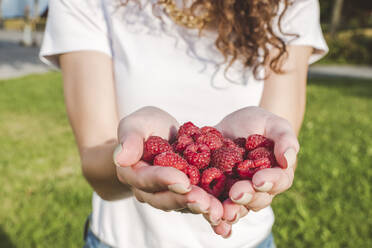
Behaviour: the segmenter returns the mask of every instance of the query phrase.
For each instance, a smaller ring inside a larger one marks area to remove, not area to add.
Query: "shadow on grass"
[[[333,90],[337,90],[343,94],[348,95],[360,97],[372,98],[372,79],[356,79],[352,78],[332,77],[326,77],[322,78],[311,78],[309,81],[309,85],[315,85],[330,88]]]
[[[8,236],[1,227],[0,225],[0,247],[5,248],[15,248],[15,246],[11,241]]]

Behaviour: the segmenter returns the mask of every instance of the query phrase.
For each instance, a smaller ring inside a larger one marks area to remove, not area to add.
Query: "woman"
[[[41,56],[44,61],[62,68],[67,113],[74,132],[80,153],[83,173],[93,189],[93,209],[86,241],[86,247],[275,247],[270,231],[275,219],[270,204],[274,196],[288,189],[292,185],[296,158],[299,148],[296,136],[300,129],[305,109],[306,81],[308,64],[318,60],[327,50],[319,24],[319,6],[316,0],[279,1],[275,0],[155,1],[128,1],[124,3],[113,0],[51,0],[49,16]],[[171,168],[149,166],[141,161],[143,142],[150,134],[169,139],[179,124],[190,120],[199,126],[214,125],[227,136],[234,138],[254,133],[263,134],[275,140],[275,155],[279,163],[288,169],[273,168],[260,171],[252,179],[236,183],[229,192],[231,199],[222,203],[198,187],[191,186],[185,174]],[[116,146],[116,151],[113,162],[112,155]]]

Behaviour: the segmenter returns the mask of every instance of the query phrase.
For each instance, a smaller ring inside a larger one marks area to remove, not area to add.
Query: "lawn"
[[[372,81],[344,79],[314,79],[309,82],[308,99],[308,107],[300,139],[302,146],[296,178],[293,187],[286,193],[274,200],[273,207],[276,214],[276,223],[274,227],[274,234],[278,247],[372,247],[372,198],[371,194],[372,170]],[[83,178],[79,166],[79,159],[64,108],[60,74],[51,73],[44,75],[32,76],[0,82],[0,247],[8,248],[49,247],[82,247],[82,225],[91,208],[90,202],[91,190]]]

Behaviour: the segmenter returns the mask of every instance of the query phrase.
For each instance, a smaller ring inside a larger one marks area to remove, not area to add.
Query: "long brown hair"
[[[204,28],[211,24],[215,28],[218,33],[215,43],[216,47],[223,55],[227,64],[226,70],[237,61],[241,61],[244,67],[252,68],[255,78],[259,79],[259,69],[267,65],[271,70],[277,73],[282,73],[281,66],[287,55],[286,43],[275,33],[275,24],[282,35],[281,23],[282,19],[292,0],[194,0],[190,6],[186,7],[187,0],[183,0],[184,5],[181,13],[187,16],[197,17],[205,16],[206,11],[208,17],[205,22],[197,27],[201,35]],[[274,48],[278,51],[274,57],[270,57],[270,48]],[[153,5],[159,5],[165,2],[173,2],[168,0],[160,0]],[[122,5],[126,5],[131,0],[123,0]],[[179,18],[187,21],[191,18],[182,18]],[[183,23],[186,27],[191,25]],[[277,23],[273,22],[278,19]],[[287,35],[295,35],[293,34],[284,34]]]

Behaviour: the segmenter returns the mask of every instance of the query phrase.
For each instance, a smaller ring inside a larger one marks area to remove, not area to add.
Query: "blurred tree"
[[[0,28],[2,24],[2,0],[0,0]]]
[[[332,18],[330,28],[330,33],[331,37],[334,37],[339,26],[341,18],[343,4],[343,0],[335,0],[335,3],[333,7],[332,14]]]
[[[321,22],[324,23],[329,23],[330,19],[330,15],[332,11],[332,5],[334,0],[321,0],[319,1],[320,5],[320,14]]]
[[[34,4],[33,9],[34,7],[33,19],[36,20],[39,18],[39,0],[34,0]]]
[[[352,28],[365,27],[371,27],[372,15],[372,1],[370,0],[354,0],[352,1],[345,1],[344,3],[343,14],[344,19],[347,21],[348,27]]]
[[[351,1],[327,0],[319,0],[321,12],[321,20],[322,24],[327,24],[328,28],[331,29],[331,23],[335,23],[336,27],[341,29],[347,28],[370,27],[372,26],[372,0],[355,0]],[[341,2],[341,9],[340,6],[340,1]]]

